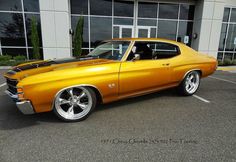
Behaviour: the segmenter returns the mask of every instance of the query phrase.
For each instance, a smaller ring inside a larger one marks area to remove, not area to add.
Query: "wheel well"
[[[97,103],[99,104],[103,102],[102,100],[102,96],[98,89],[94,87],[90,86],[84,86],[90,88],[95,92],[97,99]]]
[[[199,72],[201,78],[202,74],[202,71],[200,70],[193,70]]]

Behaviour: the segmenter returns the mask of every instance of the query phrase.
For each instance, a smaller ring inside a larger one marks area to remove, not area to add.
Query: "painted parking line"
[[[211,102],[199,96],[195,95],[192,96],[206,103],[210,103]]]
[[[2,83],[4,84],[0,84],[0,87],[2,87],[6,85],[6,83]]]
[[[218,79],[216,80],[224,81],[229,83],[236,84],[236,82],[224,79],[216,77],[210,76],[209,77],[209,78]]]

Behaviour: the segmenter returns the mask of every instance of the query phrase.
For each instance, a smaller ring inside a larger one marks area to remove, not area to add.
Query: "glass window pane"
[[[138,17],[154,18],[158,17],[157,16],[157,3],[151,3],[139,2],[138,5]]]
[[[2,54],[5,55],[9,55],[13,56],[24,55],[26,57],[27,57],[26,50],[26,48],[2,48]]]
[[[130,2],[126,1],[115,0],[114,3],[114,16],[122,16],[129,17],[133,17],[134,9],[134,2]]]
[[[74,14],[80,14],[87,15],[88,13],[88,0],[71,0],[71,13]]]
[[[131,18],[114,18],[114,24],[117,25],[133,25],[133,19]]]
[[[165,4],[161,3],[159,6],[159,18],[168,19],[178,19],[178,10],[179,8],[177,4]]]
[[[132,36],[132,29],[130,28],[122,28],[122,38],[131,38]]]
[[[157,22],[156,20],[152,20],[142,19],[138,19],[138,25],[143,26],[156,26]]]
[[[228,22],[229,20],[229,18],[230,8],[225,8],[224,11],[223,22]]]
[[[193,20],[194,16],[194,11],[195,7],[192,5],[185,4],[181,4],[180,7],[180,19],[185,20]]]
[[[217,56],[217,60],[222,61],[223,57],[223,53],[221,52],[219,52]]]
[[[180,21],[179,24],[178,36],[177,40],[180,42],[184,43],[184,39],[186,35],[187,37],[188,35],[189,41],[187,44],[189,46],[191,46],[191,42],[192,34],[193,23],[192,22]]]
[[[106,0],[90,0],[90,14],[93,15],[102,15],[111,16],[112,14],[112,1]],[[103,7],[98,7],[98,6],[102,6]]]
[[[37,21],[37,26],[39,39],[39,43],[42,48],[42,41],[41,30],[40,15],[38,14],[25,14],[26,25],[27,37],[28,42],[28,46],[32,46],[31,39],[31,22],[33,17],[35,17],[35,18]]]
[[[21,0],[0,0],[0,10],[9,11],[22,11],[21,2]]]
[[[148,36],[148,29],[138,29],[138,37],[141,38],[147,38]]]
[[[28,48],[29,59],[34,59],[33,56],[33,48]],[[43,59],[43,49],[41,47],[39,51],[40,53],[40,59]]]
[[[236,40],[236,25],[234,24],[230,24],[229,27],[228,31],[228,35],[226,45],[226,49],[224,50],[229,51],[233,51],[235,46],[234,43],[235,38]]]
[[[225,59],[229,60],[233,60],[233,53],[225,53],[224,56],[224,60],[227,60]]]
[[[25,11],[34,12],[39,12],[39,0],[25,0],[23,1],[24,3],[24,9]]]
[[[90,27],[91,27],[90,31],[91,41],[91,47],[93,47],[97,46],[100,42],[104,40],[111,39],[112,37],[112,20],[111,18],[97,17],[91,17],[91,21],[90,19],[91,24]]]
[[[21,13],[1,13],[0,16],[0,41],[2,46],[25,46],[24,28],[23,23],[23,17]]]
[[[156,28],[151,28],[150,38],[151,36],[151,38],[155,38],[156,36]]]
[[[230,22],[236,22],[236,8],[233,8],[231,11],[231,15]]]
[[[159,38],[163,38],[175,40],[176,38],[177,22],[178,21],[173,21],[159,20],[158,23],[158,36]]]
[[[87,16],[83,16],[84,20],[83,33],[83,42],[82,47],[85,48],[87,47],[88,49],[89,45],[89,39],[88,24],[88,18]],[[75,33],[77,24],[80,18],[80,16],[72,16],[71,19],[72,28],[74,32],[75,35]]]
[[[120,27],[117,26],[113,27],[113,38],[119,38],[119,28]]]
[[[222,24],[221,33],[219,45],[219,49],[217,50],[222,51],[224,50],[224,48],[225,42],[227,30],[227,24]]]

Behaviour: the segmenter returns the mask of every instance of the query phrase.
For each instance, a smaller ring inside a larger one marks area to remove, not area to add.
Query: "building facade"
[[[100,41],[113,38],[132,37],[155,37],[171,39],[182,42],[195,49],[201,52],[206,53],[221,60],[226,59],[236,59],[235,53],[236,37],[236,0],[147,0],[10,0],[0,0],[0,55],[24,55],[31,60],[32,56],[31,31],[31,21],[34,16],[37,21],[38,30],[40,41],[40,51],[43,59],[49,59],[71,57],[73,49],[72,42],[73,32],[80,17],[84,17],[83,38],[83,54],[90,52]]]

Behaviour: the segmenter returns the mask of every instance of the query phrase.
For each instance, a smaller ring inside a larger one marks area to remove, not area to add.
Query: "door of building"
[[[113,30],[113,37],[116,38],[129,38],[134,37],[133,28],[133,26],[131,25],[114,25],[113,28],[114,32]]]

